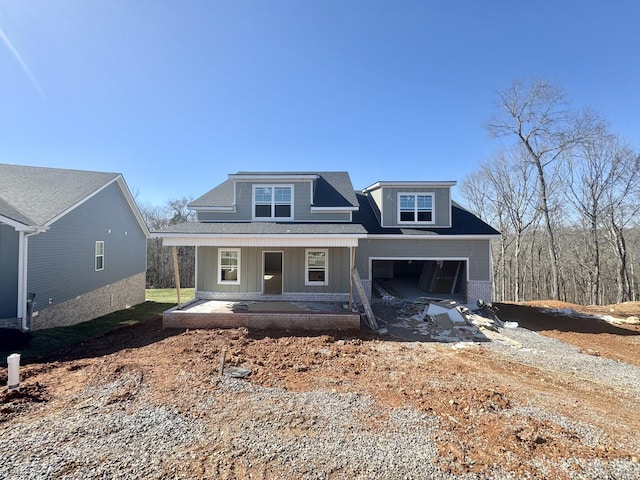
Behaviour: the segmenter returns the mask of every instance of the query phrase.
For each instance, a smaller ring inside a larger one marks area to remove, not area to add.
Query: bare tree
[[[588,231],[585,243],[585,262],[589,267],[587,273],[589,280],[589,303],[594,304],[602,303],[600,228],[604,220],[602,216],[608,208],[609,194],[625,174],[619,170],[625,167],[618,152],[617,141],[613,135],[607,133],[603,135],[581,143],[574,156],[569,160],[571,173],[566,191],[568,200],[574,207]]]
[[[616,302],[619,303],[633,298],[632,288],[633,284],[628,261],[628,250],[625,230],[639,223],[637,218],[640,213],[640,156],[626,145],[618,143],[613,154],[615,163],[617,167],[617,181],[605,193],[606,203],[605,222],[610,243],[614,251],[617,262],[617,291]]]
[[[490,178],[480,169],[468,175],[461,183],[461,192],[470,210],[480,218],[497,227],[502,234],[499,240],[492,244],[494,262],[492,280],[492,289],[497,300],[503,301],[507,299],[506,262],[510,238],[507,231],[508,227],[505,216]]]
[[[170,199],[161,207],[144,204],[138,206],[148,227],[151,231],[157,231],[167,226],[195,220],[195,215],[187,207],[191,200],[185,197],[178,199]],[[162,247],[162,239],[154,239],[148,241],[147,256],[147,269],[146,282],[148,288],[170,288],[175,286],[175,278],[173,270],[173,263],[170,249]],[[195,280],[194,276],[195,268],[195,252],[194,247],[178,247],[178,252],[180,276],[180,282],[182,286],[187,287],[194,286]]]
[[[490,135],[496,138],[511,138],[523,146],[528,155],[527,160],[536,169],[539,198],[539,208],[544,220],[547,236],[552,276],[552,298],[559,299],[561,290],[561,276],[554,228],[552,223],[548,182],[548,167],[568,154],[581,142],[590,137],[603,127],[589,110],[577,113],[569,109],[564,94],[560,88],[542,80],[533,80],[529,86],[517,81],[508,88],[498,93],[498,112],[486,125]]]
[[[535,179],[531,164],[521,160],[522,151],[519,147],[510,152],[500,151],[490,160],[482,164],[476,172],[465,179],[462,184],[462,194],[480,215],[490,215],[488,221],[496,224],[502,233],[499,243],[499,252],[497,256],[499,263],[496,279],[500,299],[514,298],[518,302],[522,296],[522,256],[523,234],[536,221],[535,200]],[[513,244],[513,255],[508,253]]]

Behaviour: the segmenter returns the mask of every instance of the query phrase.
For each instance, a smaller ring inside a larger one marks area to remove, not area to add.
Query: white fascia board
[[[39,232],[46,231],[48,228],[36,225],[28,225],[23,223],[4,216],[0,215],[0,223],[13,227],[15,231],[22,232],[28,232],[26,233],[35,232]]]
[[[295,174],[291,175],[283,174],[264,175],[256,174],[230,174],[228,179],[241,180],[255,180],[274,181],[276,180],[281,181],[285,181],[300,180],[305,181],[316,180],[320,176],[313,174]]]
[[[211,211],[227,213],[234,213],[236,209],[235,205],[230,206],[194,206],[188,207],[196,212],[203,211]]]
[[[347,212],[358,211],[360,207],[316,207],[312,205],[311,206],[310,208],[313,213],[315,211],[320,212]]]
[[[218,236],[200,235],[184,236],[177,235],[156,237],[163,239],[163,246],[207,246],[230,247],[357,247],[359,239],[364,237],[364,235],[354,234],[352,235],[332,236],[328,235],[324,236],[312,235],[278,236],[233,235],[227,236]]]
[[[441,240],[445,239],[450,240],[479,240],[496,239],[501,237],[501,235],[494,234],[484,235],[413,235],[391,234],[369,234],[365,237],[368,239],[382,239],[405,240],[413,240],[417,239],[428,240]]]
[[[455,181],[381,181],[373,184],[363,189],[363,192],[367,192],[381,188],[386,187],[396,187],[400,188],[415,187],[449,187],[454,186],[458,183]]]
[[[120,174],[117,178],[118,184],[128,204],[145,236],[148,240],[150,238],[150,232],[134,199],[123,176]]]

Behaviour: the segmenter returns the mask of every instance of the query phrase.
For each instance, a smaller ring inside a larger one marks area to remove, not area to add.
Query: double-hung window
[[[104,258],[105,254],[104,247],[104,241],[95,241],[95,270],[100,271],[104,269]]]
[[[218,250],[218,284],[240,284],[240,249],[224,249],[222,248]]]
[[[398,223],[434,223],[433,214],[433,194],[429,193],[398,193]]]
[[[293,216],[292,211],[292,205],[293,187],[290,185],[255,185],[253,188],[253,216],[254,220],[292,220]]]
[[[328,285],[328,249],[307,249],[305,252],[306,261],[305,262],[305,285]]]

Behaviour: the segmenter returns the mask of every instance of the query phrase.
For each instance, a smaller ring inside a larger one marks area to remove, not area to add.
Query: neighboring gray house
[[[145,298],[146,244],[149,232],[121,174],[0,164],[0,327],[38,329],[75,324],[143,302]]]
[[[355,191],[347,172],[241,172],[227,176],[227,180],[189,205],[197,213],[197,222],[176,225],[153,234],[162,238],[164,246],[196,246],[196,297],[201,299],[326,300],[348,301],[351,290],[350,270],[355,267],[362,278],[366,294],[370,296],[372,283],[399,280],[412,283],[428,293],[456,296],[464,301],[474,301],[478,298],[491,300],[491,239],[500,235],[497,231],[463,208],[451,201],[451,189],[456,182],[379,182],[361,191]]]

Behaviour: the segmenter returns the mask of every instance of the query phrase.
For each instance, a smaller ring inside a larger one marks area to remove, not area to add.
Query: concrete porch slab
[[[360,330],[360,313],[346,311],[340,303],[328,302],[294,302],[272,301],[248,301],[196,300],[188,304],[165,311],[163,315],[163,328],[232,328],[243,327],[251,329],[298,330],[318,331],[323,330]]]

